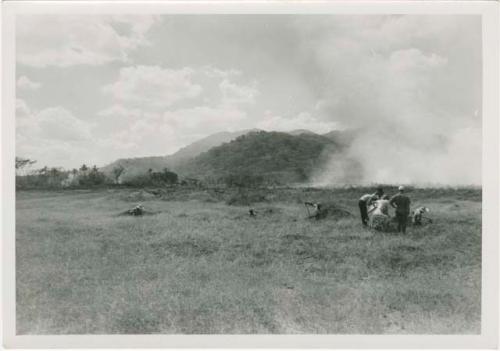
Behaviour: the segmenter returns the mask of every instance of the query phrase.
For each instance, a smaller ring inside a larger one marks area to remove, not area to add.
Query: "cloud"
[[[243,74],[240,70],[232,69],[225,70],[217,68],[218,67],[209,66],[206,66],[202,67],[201,72],[205,75],[210,78],[217,78],[228,79],[240,76]]]
[[[326,121],[316,118],[308,112],[303,112],[295,116],[285,117],[274,115],[269,111],[267,111],[264,119],[257,123],[256,128],[271,131],[278,131],[287,132],[295,130],[303,129],[322,134],[326,133],[337,128],[337,123],[333,121]]]
[[[111,96],[114,102],[123,104],[129,107],[151,109],[160,109],[169,107],[177,102],[187,99],[191,99],[200,95],[203,89],[200,85],[193,83],[192,79],[194,72],[191,68],[174,69],[162,68],[158,66],[130,66],[121,69],[117,81],[107,86],[103,87],[103,92]]]
[[[20,76],[17,81],[16,84],[19,89],[24,90],[36,90],[40,88],[41,87],[41,83],[32,81],[27,77],[25,76]]]
[[[180,133],[189,131],[198,133],[201,131],[206,134],[227,129],[233,129],[238,126],[236,123],[243,121],[246,117],[246,113],[236,108],[228,106],[219,106],[215,107],[203,106],[197,106],[195,107],[175,110],[165,112],[163,116],[163,121],[174,128]]]
[[[245,84],[242,72],[232,69],[221,69],[213,66],[189,67],[178,69],[163,68],[158,66],[131,66],[122,68],[117,80],[103,88],[104,93],[112,98],[114,104],[96,114],[100,117],[99,128],[95,131],[100,134],[107,146],[131,152],[139,150],[149,150],[154,154],[165,154],[174,152],[179,148],[206,135],[224,130],[240,129],[249,120],[247,109],[255,104],[258,94],[257,83]],[[238,84],[233,80],[238,79]]]
[[[16,119],[24,119],[30,116],[31,114],[31,110],[30,108],[24,100],[20,99],[16,99]]]
[[[256,98],[259,92],[257,88],[255,82],[252,86],[244,85],[239,85],[228,80],[229,79],[225,79],[218,85],[222,95],[223,102],[227,104],[251,104],[255,103]]]
[[[43,139],[64,141],[68,142],[73,141],[85,141],[91,139],[90,127],[89,124],[76,117],[68,110],[60,106],[47,108],[33,114],[27,107],[25,103],[19,102],[17,110],[20,113],[16,115],[16,126],[18,135],[30,137],[36,139]]]
[[[114,61],[126,61],[128,57],[128,52],[137,48],[142,45],[149,45],[146,36],[158,17],[146,16],[89,16],[23,15],[18,17],[16,32],[16,56],[17,62],[28,66],[41,67],[53,66],[66,67],[76,65],[100,65]]]
[[[37,165],[41,167],[45,165],[51,167],[71,165],[75,166],[84,162],[91,163],[96,161],[103,153],[99,153],[94,149],[95,141],[91,134],[91,125],[75,116],[72,112],[60,106],[51,107],[36,111],[29,107],[23,99],[16,99],[16,155],[22,155],[38,161]]]
[[[311,26],[305,30],[316,35],[315,39],[300,43],[317,65],[318,74],[324,77],[324,84],[318,92],[320,102],[316,106],[315,112],[323,121],[337,121],[341,127],[359,129],[358,136],[344,155],[332,155],[331,166],[323,175],[322,181],[335,184],[343,159],[354,159],[362,166],[356,181],[387,183],[401,182],[467,184],[480,181],[481,166],[470,170],[467,165],[481,159],[481,149],[472,146],[478,143],[473,137],[480,138],[480,133],[473,133],[462,142],[471,145],[471,152],[464,154],[464,163],[457,163],[449,148],[464,129],[478,130],[482,126],[479,111],[481,104],[480,94],[481,70],[481,30],[480,21],[473,16],[407,16],[349,17],[345,16],[329,22],[321,22],[317,27]]]

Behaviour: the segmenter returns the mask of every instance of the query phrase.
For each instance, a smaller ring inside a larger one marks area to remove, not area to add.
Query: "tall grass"
[[[362,227],[357,212],[357,199],[366,189],[311,189],[278,189],[266,192],[264,202],[251,204],[257,211],[257,217],[248,217],[247,206],[227,205],[227,199],[236,197],[231,191],[223,195],[200,193],[173,194],[160,198],[149,198],[141,203],[158,214],[141,218],[115,215],[135,204],[131,190],[44,192],[21,192],[17,193],[16,214],[17,332],[21,334],[250,333],[480,333],[481,233],[481,197],[478,189],[419,189],[410,193],[414,204],[424,204],[431,209],[434,223],[428,226],[410,228],[407,234],[373,232]],[[307,220],[301,201],[336,202],[354,215],[337,219]],[[258,196],[246,195],[247,199],[262,198]]]

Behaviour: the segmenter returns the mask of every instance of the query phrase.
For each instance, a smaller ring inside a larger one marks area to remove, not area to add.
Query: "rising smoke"
[[[312,55],[325,80],[320,100],[315,108],[315,113],[323,119],[336,121],[345,128],[356,130],[353,140],[344,152],[332,155],[324,169],[316,175],[315,182],[319,184],[357,183],[399,183],[460,185],[481,184],[481,115],[481,22],[477,16],[357,16],[324,21],[322,30],[317,33],[318,41],[303,45]]]

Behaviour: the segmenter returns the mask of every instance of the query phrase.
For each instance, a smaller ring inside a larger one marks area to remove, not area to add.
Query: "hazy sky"
[[[425,153],[431,154],[444,143],[442,157],[448,157],[457,145],[474,160],[481,157],[481,24],[479,16],[424,16],[210,15],[178,16],[22,16],[17,19],[16,49],[17,67],[17,155],[37,159],[39,165],[75,167],[83,163],[103,165],[118,158],[168,154],[202,137],[218,131],[254,128],[283,131],[303,128],[322,133],[338,128],[367,127],[371,132],[366,136],[371,149],[380,139],[380,152],[404,151],[423,162]],[[361,140],[350,152],[356,157],[367,156]],[[432,156],[432,165],[439,168],[442,160]],[[462,166],[453,172],[471,172]],[[481,177],[475,172],[470,179]]]

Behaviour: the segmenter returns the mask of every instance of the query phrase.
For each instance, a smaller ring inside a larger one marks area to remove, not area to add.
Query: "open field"
[[[406,236],[372,231],[362,227],[358,218],[357,199],[368,189],[288,189],[256,190],[245,193],[190,190],[165,192],[156,197],[138,190],[120,189],[92,191],[17,192],[16,208],[17,334],[252,333],[480,333],[481,279],[481,189],[428,189],[409,192],[414,206],[424,205],[430,208],[434,224],[410,229]],[[350,217],[306,220],[303,201],[333,202],[353,213]],[[139,202],[157,214],[141,217],[116,216]],[[259,214],[256,218],[249,217],[245,200],[261,202],[252,204]]]

